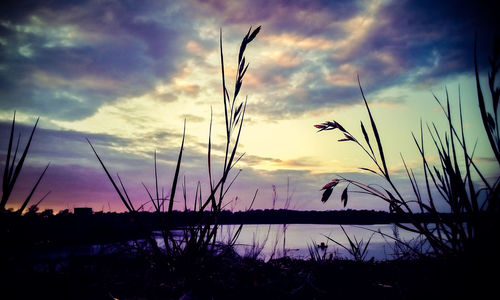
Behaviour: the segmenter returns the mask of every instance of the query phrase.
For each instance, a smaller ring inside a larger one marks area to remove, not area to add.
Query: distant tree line
[[[16,231],[9,234],[11,238],[19,239],[30,243],[35,242],[39,246],[50,246],[60,244],[71,244],[106,243],[144,237],[152,231],[158,229],[165,220],[165,216],[160,214],[148,212],[130,213],[102,212],[75,214],[66,209],[54,214],[52,210],[45,210],[39,213],[34,210],[30,210],[22,216],[4,211],[0,219],[0,223],[10,222],[12,230]],[[307,211],[285,210],[254,210],[238,212],[222,211],[217,219],[218,224],[361,224],[365,225],[372,224],[405,223],[409,222],[406,216],[397,215],[382,211],[366,210],[318,211]],[[207,216],[206,215],[191,211],[174,211],[170,221],[174,226],[181,227],[195,224]],[[433,215],[425,214],[416,214],[411,216],[423,222],[433,222],[438,218],[452,222],[461,222],[466,220],[469,216],[463,216],[459,219],[451,220],[452,216],[448,214]]]

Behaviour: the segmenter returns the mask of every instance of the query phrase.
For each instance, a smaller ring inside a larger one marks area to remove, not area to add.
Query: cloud
[[[461,6],[449,3],[435,3],[412,1],[333,1],[331,6],[317,1],[284,3],[275,1],[271,3],[239,2],[234,5],[212,0],[203,7],[211,7],[213,13],[219,14],[227,26],[245,24],[264,24],[259,40],[258,49],[266,49],[257,53],[247,87],[255,105],[253,110],[270,119],[281,119],[299,116],[310,111],[342,105],[350,105],[360,99],[356,78],[357,73],[361,76],[363,87],[373,93],[402,84],[433,84],[447,77],[472,72],[472,46],[475,30],[479,30],[483,39],[491,39],[493,29],[498,23],[488,8],[480,5]]]
[[[180,116],[181,119],[185,119],[189,122],[193,122],[200,123],[205,122],[205,118],[197,115],[189,114],[184,114]]]
[[[53,162],[45,181],[56,187],[52,196],[55,202],[69,197],[78,203],[92,203],[113,198],[117,208],[121,205],[84,138],[90,139],[113,171],[118,171],[126,181],[136,183],[130,190],[139,199],[144,196],[140,180],[152,183],[153,153],[156,148],[163,178],[170,178],[177,158],[182,127],[169,124],[170,119],[181,125],[179,118],[187,118],[193,129],[203,133],[206,140],[208,115],[200,117],[220,96],[220,78],[219,29],[222,28],[228,85],[234,80],[234,61],[243,34],[252,26],[264,25],[261,33],[248,49],[247,56],[250,66],[243,83],[241,95],[249,94],[247,115],[255,120],[276,121],[299,118],[312,112],[361,103],[356,77],[359,73],[364,89],[374,96],[397,86],[429,85],[450,77],[472,73],[474,32],[478,32],[480,67],[486,66],[485,51],[491,49],[491,32],[498,27],[497,4],[492,1],[474,3],[423,1],[244,1],[132,1],[128,2],[76,1],[51,1],[50,5],[39,1],[21,1],[0,5],[0,113],[17,109],[20,115],[39,115],[54,128],[38,128],[26,169],[26,177],[32,178],[49,161]],[[250,153],[243,160],[244,170],[232,196],[249,197],[257,187],[266,192],[257,201],[258,207],[268,207],[273,183],[282,186],[289,176],[294,183],[298,208],[340,208],[340,203],[327,207],[314,200],[322,183],[331,179],[329,174],[311,175],[317,162],[313,158],[285,159]],[[206,182],[206,141],[188,131],[182,171],[191,187],[199,180]],[[220,165],[224,145],[213,143],[214,165]],[[0,122],[0,134],[7,137],[9,122]],[[26,139],[31,127],[19,123],[18,128]],[[251,168],[260,165],[271,165],[282,170],[273,171]],[[217,108],[214,112],[214,125],[222,119]],[[6,139],[1,139],[0,150],[6,149]],[[361,207],[362,198],[352,202]],[[85,201],[85,189],[90,194]]]
[[[1,109],[20,109],[62,120],[70,120],[81,119],[94,113],[102,105],[115,102],[121,97],[130,97],[139,95],[153,88],[158,79],[167,80],[175,74],[181,66],[184,53],[185,35],[191,35],[189,26],[178,28],[170,26],[168,18],[182,19],[184,15],[171,12],[172,7],[165,4],[159,6],[153,3],[138,7],[126,5],[120,2],[108,3],[99,3],[92,1],[69,5],[65,1],[52,2],[50,6],[36,5],[23,15],[18,6],[12,8],[15,12],[11,15],[3,15],[0,20],[0,36],[3,42],[1,54],[3,63],[0,72]]]
[[[488,39],[487,35],[498,23],[487,5],[474,4],[460,5],[420,1],[241,1],[234,3],[223,1],[194,1],[179,3],[148,2],[138,6],[133,3],[84,1],[68,4],[64,0],[50,5],[25,3],[4,8],[11,13],[0,15],[1,56],[4,62],[0,69],[0,108],[5,110],[20,109],[62,120],[82,119],[93,114],[104,104],[116,102],[121,98],[139,96],[153,89],[158,81],[173,82],[176,90],[190,96],[197,96],[202,87],[195,82],[187,81],[183,70],[189,58],[200,68],[217,67],[205,60],[217,50],[217,28],[222,25],[230,45],[241,39],[241,32],[250,25],[262,24],[264,29],[259,37],[258,49],[265,49],[259,55],[266,58],[253,64],[244,84],[250,93],[264,102],[272,102],[275,109],[264,103],[258,112],[273,118],[293,116],[320,108],[349,103],[358,98],[355,76],[360,73],[365,87],[373,92],[402,83],[435,82],[441,78],[459,73],[470,72],[472,63],[472,43],[475,30],[479,30],[482,40]],[[158,94],[158,99],[175,100],[174,93]]]
[[[119,173],[133,202],[139,206],[146,201],[147,195],[141,183],[152,189],[154,185],[154,168],[153,151],[133,152],[128,151],[137,141],[107,135],[39,128],[35,134],[31,149],[11,204],[20,203],[46,164],[52,162],[34,199],[40,199],[46,192],[52,191],[42,207],[61,209],[82,206],[90,206],[97,210],[108,209],[108,202],[112,210],[125,210],[120,200],[85,139],[89,138],[114,178]],[[247,208],[256,190],[260,190],[254,206],[255,209],[270,208],[272,201],[272,185],[276,185],[279,197],[277,207],[280,208],[286,193],[286,181],[290,180],[289,192],[293,195],[291,208],[309,210],[343,209],[339,200],[343,186],[337,189],[329,202],[325,204],[321,203],[321,187],[332,179],[340,176],[368,183],[385,184],[371,173],[343,173],[337,174],[313,172],[314,165],[318,163],[314,158],[303,157],[284,161],[276,158],[246,155],[233,171],[230,181],[242,167],[242,171],[227,195],[225,204],[239,197],[236,209],[241,210]],[[197,181],[201,182],[205,198],[208,194],[208,175],[206,149],[185,148],[180,173],[182,183],[185,176],[188,200],[192,201]],[[165,147],[158,150],[157,159],[160,187],[169,195],[179,149],[178,145],[173,147]],[[368,207],[378,209],[387,209],[386,203],[373,198],[362,197],[351,194],[349,209],[364,209]],[[0,121],[0,149],[4,151],[7,147],[10,123]],[[223,163],[222,156],[212,155],[212,173],[216,181],[220,176]],[[20,145],[23,146],[32,127],[18,122],[16,132],[21,132],[23,137]],[[410,186],[406,185],[405,177],[394,176],[395,183],[401,187],[404,194],[411,194]],[[175,205],[176,210],[183,208],[181,183],[179,183],[177,194],[179,198]],[[267,164],[278,165],[280,169],[268,170],[255,168]],[[157,133],[158,138],[164,138],[169,133]],[[1,152],[0,161],[5,161],[5,152]]]

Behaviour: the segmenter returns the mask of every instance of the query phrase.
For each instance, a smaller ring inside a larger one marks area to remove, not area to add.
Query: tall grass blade
[[[358,83],[362,96],[364,102],[369,115],[370,120],[372,129],[376,140],[379,151],[379,155],[381,159],[383,168],[384,168],[384,176],[389,179],[389,176],[385,158],[381,141],[377,128],[377,127],[366,99],[360,82],[359,76],[358,74],[357,80],[358,78]]]
[[[159,211],[159,205],[158,207],[157,203],[151,194],[149,190],[143,182],[142,183],[142,184],[146,191],[149,197],[151,202],[153,205],[155,209],[155,211]]]
[[[43,201],[51,192],[52,191],[48,191],[44,196],[40,198],[40,200],[36,203],[34,205],[35,207],[39,207],[39,206]]]
[[[157,153],[155,149],[154,154],[154,167],[155,181],[156,199],[157,203],[157,207],[160,207],[160,200],[159,193],[158,182],[157,165]]]
[[[186,120],[184,120],[184,127],[182,140],[177,162],[176,168],[172,185],[172,188],[169,201],[169,205],[168,210],[169,214],[171,214],[175,197],[175,195],[177,184],[178,177],[180,169],[183,151],[185,138],[186,122]]]
[[[20,173],[22,168],[32,141],[32,139],[38,123],[39,122],[39,118],[37,118],[37,119],[31,133],[27,144],[19,161],[16,166],[13,174],[11,178],[7,179],[9,180],[7,189],[5,190],[3,195],[2,196],[2,202],[0,206],[1,207],[5,207],[5,203],[6,204],[9,197],[14,188],[14,186]],[[9,145],[11,144],[9,140]],[[7,163],[6,167],[6,169],[8,165]]]
[[[363,135],[366,142],[372,154],[373,158],[376,158],[373,150],[370,143],[369,137],[364,126],[362,121],[360,122]]]
[[[117,177],[124,193],[129,205],[132,210],[133,211],[137,211],[134,208],[134,207],[129,197],[125,187],[118,173],[117,172]]]
[[[101,159],[93,146],[88,138],[86,138],[87,141],[91,147],[98,160],[103,168],[105,172],[120,198],[123,204],[124,204],[128,211],[132,212],[133,210],[129,205],[127,201],[120,190],[112,177],[108,171],[106,167]]]
[[[228,139],[229,137],[229,126],[228,113],[227,102],[229,98],[228,93],[226,88],[225,79],[224,63],[222,41],[222,29],[220,29],[220,54],[221,62],[222,82],[222,86],[223,96],[224,108],[225,116],[226,132]],[[242,58],[238,59],[241,60],[241,59]]]
[[[213,191],[213,184],[212,175],[211,168],[212,170],[211,163],[211,153],[212,141],[211,143],[212,131],[213,115],[212,106],[211,108],[210,120],[209,129],[209,135],[207,160],[208,166],[209,182],[211,191]]]
[[[485,100],[482,91],[479,78],[478,66],[477,59],[477,50],[476,39],[474,42],[474,66],[476,86],[479,107],[480,109],[481,117],[489,142],[498,164],[500,164],[500,151],[493,137],[492,131],[490,129],[488,123],[487,113],[485,105]]]
[[[14,171],[15,162],[17,157],[19,146],[21,138],[21,134],[19,133],[17,141],[16,146],[13,157],[11,163],[8,175],[8,179],[12,178],[12,175]]]
[[[23,211],[31,199],[40,182],[45,174],[50,164],[49,162],[41,174],[27,197],[24,201],[20,208],[19,208],[17,212],[21,215]]]
[[[0,208],[4,208],[8,198],[9,193],[11,192],[8,192],[10,184],[9,185],[11,176],[9,171],[10,159],[12,148],[12,144],[14,132],[15,122],[15,118],[16,112],[14,111],[13,121],[12,122],[7,153],[5,166],[3,180],[3,187],[2,185],[3,190],[2,199],[0,204]],[[13,159],[12,166],[13,167],[15,159]]]

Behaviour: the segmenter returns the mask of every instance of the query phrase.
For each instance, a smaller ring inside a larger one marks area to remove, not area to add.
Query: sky
[[[331,200],[321,204],[321,186],[340,175],[367,183],[378,183],[377,176],[360,169],[374,166],[353,142],[338,142],[343,136],[337,131],[318,132],[312,125],[335,120],[362,140],[360,121],[369,124],[357,81],[358,76],[380,130],[393,179],[405,194],[411,197],[400,154],[418,176],[421,161],[410,134],[419,132],[420,122],[445,126],[444,117],[433,95],[444,101],[447,89],[454,108],[460,95],[463,103],[466,135],[472,145],[477,141],[476,160],[489,178],[495,178],[500,172],[491,159],[492,155],[481,127],[473,74],[473,44],[477,35],[479,66],[484,87],[494,32],[500,27],[494,13],[499,7],[492,1],[305,1],[56,1],[9,1],[0,3],[0,156],[3,170],[12,118],[16,110],[16,131],[22,134],[21,146],[25,144],[36,118],[41,118],[27,160],[8,206],[17,208],[48,162],[49,168],[34,197],[35,201],[50,191],[39,207],[57,210],[86,206],[98,211],[125,211],[124,207],[86,141],[90,140],[111,172],[119,173],[134,203],[143,205],[148,199],[141,182],[153,190],[154,184],[153,154],[157,150],[160,184],[168,196],[186,119],[186,140],[180,175],[186,183],[187,197],[191,206],[197,181],[202,182],[204,195],[208,194],[207,148],[211,110],[213,114],[212,151],[215,175],[220,174],[225,139],[219,44],[221,30],[227,79],[230,93],[233,89],[239,45],[250,27],[263,27],[245,53],[249,68],[244,78],[239,101],[248,101],[239,150],[244,156],[233,171],[242,170],[226,199],[227,209],[246,210],[258,188],[254,209],[272,208],[274,184],[278,197],[275,208],[284,208],[287,195],[291,197],[290,209],[311,210],[345,209],[339,200],[342,189],[335,190]],[[353,193],[347,208],[387,210],[385,202]],[[184,208],[179,185],[175,209]]]

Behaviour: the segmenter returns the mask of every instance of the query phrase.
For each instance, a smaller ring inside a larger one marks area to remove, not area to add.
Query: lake
[[[284,231],[284,226],[280,224],[269,225],[265,224],[258,225],[244,225],[236,244],[235,250],[241,255],[251,255],[259,252],[258,258],[266,260],[272,257],[283,257],[283,247],[286,255],[293,258],[310,259],[308,246],[317,245],[324,243],[327,247],[324,251],[330,256],[330,252],[335,257],[352,258],[346,250],[325,237],[327,236],[350,249],[349,241],[339,225],[315,224],[288,224]],[[394,258],[394,240],[372,231],[377,231],[390,236],[394,236],[395,225],[391,224],[378,224],[374,225],[343,225],[346,232],[352,240],[356,239],[365,243],[370,240],[367,250],[367,259],[385,260]],[[226,243],[240,225],[223,225],[220,229],[219,240]],[[411,241],[418,238],[418,234],[399,229],[398,234],[400,239],[404,241]],[[285,237],[285,244],[283,244],[283,237]]]
[[[309,246],[315,247],[323,242],[327,247],[319,253],[326,252],[326,256],[332,255],[337,258],[352,258],[346,250],[330,240],[326,236],[349,248],[349,241],[339,225],[319,224],[289,224],[285,227],[281,224],[262,224],[244,225],[235,246],[235,251],[240,255],[257,257],[265,260],[287,256],[300,259],[310,259]],[[378,224],[374,225],[342,225],[352,240],[356,239],[365,243],[369,240],[366,259],[385,260],[394,258],[395,251],[394,249],[395,241],[378,233],[373,233],[378,231],[389,236],[394,236],[395,227],[391,224]],[[106,245],[74,246],[69,246],[38,253],[38,257],[50,259],[59,259],[72,256],[93,255],[99,253],[113,252],[115,248],[114,244]],[[221,225],[217,239],[223,243],[227,243],[240,225]],[[418,234],[399,229],[399,238],[404,241],[410,241],[418,238]],[[163,241],[158,233],[156,239],[160,247],[164,247]],[[182,231],[178,229],[177,234],[181,235]]]

